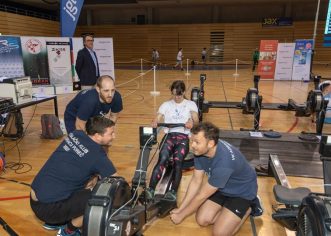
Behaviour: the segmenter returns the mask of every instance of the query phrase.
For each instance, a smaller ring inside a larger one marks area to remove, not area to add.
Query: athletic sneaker
[[[177,197],[177,192],[176,194],[175,190],[170,190],[164,195],[164,199],[174,201],[176,201]]]
[[[257,195],[257,197],[253,200],[252,209],[251,215],[255,217],[261,216],[263,214],[264,210],[262,203],[262,202],[261,198]]]
[[[64,228],[65,225],[51,225],[53,224],[44,223],[42,227],[47,230],[58,230],[62,228]]]
[[[152,200],[154,197],[155,190],[150,188],[147,188],[145,191],[146,195],[146,199],[148,200]]]
[[[77,229],[73,232],[70,234],[66,232],[64,227],[62,228],[58,231],[57,236],[81,236],[81,233],[79,229]]]

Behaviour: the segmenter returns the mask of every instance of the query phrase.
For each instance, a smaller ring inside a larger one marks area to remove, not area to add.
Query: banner
[[[49,79],[48,67],[47,54],[45,38],[43,37],[29,37],[21,37],[21,43],[23,59],[24,71],[26,76],[30,76],[33,85],[50,84]]]
[[[84,47],[83,43],[83,39],[81,37],[79,38],[71,38],[72,46],[71,56],[71,60],[73,71],[73,81],[79,81],[79,79],[77,73],[75,69],[75,67],[78,51],[82,49]]]
[[[100,75],[109,75],[113,77],[115,79],[114,70],[114,66],[113,45],[113,39],[111,38],[94,38],[94,50],[96,53],[98,60],[99,65]]]
[[[294,57],[293,64],[293,69],[292,80],[296,80],[309,81],[310,79],[310,73],[312,54],[313,41],[312,39],[310,40],[296,40],[295,45]]]
[[[19,37],[5,36],[0,36],[0,59],[1,57],[0,64],[0,77],[11,78],[24,76],[23,60],[22,57],[21,42]]]
[[[60,16],[61,32],[61,36],[64,37],[72,37],[74,34],[79,17],[84,1],[85,0],[61,0],[60,7]]]
[[[276,62],[277,50],[278,40],[261,40],[260,45],[260,49],[258,69],[258,73],[261,77],[261,79],[274,79],[275,67]]]
[[[51,84],[56,85],[65,85],[72,84],[71,59],[70,61],[70,45],[69,38],[47,38],[47,42],[48,62],[50,74],[50,80]]]
[[[278,44],[277,53],[276,65],[275,74],[275,80],[291,80],[292,78],[292,73],[293,59],[294,55],[295,43],[280,43]]]

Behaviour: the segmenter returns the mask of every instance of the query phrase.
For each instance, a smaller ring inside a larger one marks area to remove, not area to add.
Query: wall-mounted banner
[[[24,71],[26,76],[30,76],[33,85],[50,84],[49,79],[48,63],[46,46],[45,37],[30,37],[26,36],[21,38],[21,43],[23,58]]]
[[[112,76],[115,80],[114,70],[114,66],[113,45],[113,39],[111,38],[94,38],[94,50],[97,56],[99,65],[100,75],[108,75]]]
[[[276,62],[277,50],[278,40],[261,40],[260,44],[260,48],[258,70],[258,74],[260,75],[261,79],[274,79],[275,67]]]
[[[295,43],[280,43],[278,44],[277,53],[276,65],[275,74],[275,80],[291,80],[292,78],[292,73],[293,59],[294,55]]]
[[[24,76],[24,72],[22,55],[21,46],[21,42],[19,37],[5,36],[0,36],[0,59],[1,57],[0,64],[0,77],[11,78]]]
[[[312,49],[314,41],[311,39],[307,40],[296,40],[295,45],[294,57],[293,64],[293,69],[292,80],[296,80],[309,81],[310,79],[310,73],[312,54]]]
[[[60,13],[61,37],[72,37],[74,34],[79,17],[84,1],[85,0],[61,0]]]
[[[52,85],[65,85],[72,84],[71,59],[70,61],[70,45],[69,38],[47,38],[46,40],[48,55],[48,60],[50,75],[50,81]]]

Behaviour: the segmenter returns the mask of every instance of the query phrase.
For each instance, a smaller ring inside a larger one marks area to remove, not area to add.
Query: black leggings
[[[150,188],[154,189],[162,176],[163,171],[169,164],[173,166],[173,173],[172,180],[171,189],[177,191],[182,177],[182,167],[183,161],[189,150],[189,140],[188,135],[182,133],[178,133],[174,132],[164,136],[162,141],[163,145],[159,155],[159,158],[157,163],[153,170],[150,182]],[[172,161],[170,161],[172,156]]]

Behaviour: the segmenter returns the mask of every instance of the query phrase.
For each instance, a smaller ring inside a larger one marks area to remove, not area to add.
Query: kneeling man
[[[255,172],[241,152],[230,144],[225,141],[219,139],[219,129],[211,123],[207,122],[195,125],[191,130],[192,136],[192,143],[191,147],[195,156],[195,169],[183,201],[179,208],[173,210],[170,216],[171,220],[176,224],[180,223],[188,216],[196,211],[196,220],[199,225],[204,226],[213,225],[212,233],[216,236],[225,235],[234,235],[239,229],[251,212],[251,207],[257,196],[257,177]],[[205,174],[208,176],[208,182],[202,182]]]

